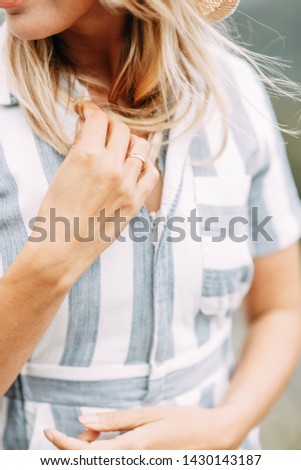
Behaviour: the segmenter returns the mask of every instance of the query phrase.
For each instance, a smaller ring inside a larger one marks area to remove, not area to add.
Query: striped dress
[[[170,133],[171,143],[160,151],[159,160],[164,177],[160,216],[164,217],[156,240],[149,238],[142,242],[133,241],[133,231],[143,220],[152,221],[144,205],[123,233],[125,241],[116,240],[78,280],[70,290],[48,329],[0,403],[0,449],[52,449],[52,445],[43,435],[43,428],[54,427],[74,437],[83,430],[77,418],[82,414],[107,410],[148,406],[189,406],[210,408],[218,406],[226,392],[233,369],[231,334],[234,312],[241,304],[252,282],[253,259],[288,247],[299,239],[301,219],[300,203],[288,164],[282,139],[274,124],[274,117],[267,95],[252,69],[240,60],[226,57],[236,90],[227,92],[230,123],[229,139],[221,156],[209,165],[198,165],[216,154],[220,146],[221,123],[217,111],[194,133],[178,136],[187,123],[182,123]],[[22,248],[30,232],[29,223],[37,214],[54,174],[64,158],[34,133],[16,99],[11,95],[2,61],[0,67],[0,270],[5,272]],[[64,112],[58,103],[58,115],[66,134],[73,136],[76,118],[74,111]],[[254,429],[242,445],[245,449],[259,449],[258,430]],[[181,240],[167,221],[176,216],[174,225],[185,230],[186,236]],[[262,235],[256,226],[268,215],[269,221],[265,228],[269,236]],[[193,226],[189,221],[193,215],[199,217],[195,230],[202,240],[196,241]],[[234,217],[240,217],[233,233],[231,223]],[[105,433],[101,438],[109,438],[115,434]]]

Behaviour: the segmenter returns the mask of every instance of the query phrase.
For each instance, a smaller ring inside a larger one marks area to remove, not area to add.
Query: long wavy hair
[[[196,0],[106,0],[99,1],[111,10],[121,7],[126,8],[128,13],[118,72],[108,92],[108,102],[107,111],[116,115],[129,125],[132,130],[147,133],[150,137],[172,128],[191,111],[192,115],[190,127],[199,124],[204,117],[209,101],[213,99],[223,118],[225,131],[221,144],[221,149],[227,140],[227,113],[221,81],[221,69],[217,68],[216,51],[226,50],[246,58],[252,63],[267,84],[278,93],[294,94],[299,91],[298,87],[290,83],[287,90],[283,91],[283,83],[287,84],[279,72],[276,78],[268,79],[261,66],[270,67],[273,62],[265,60],[260,62],[260,57],[248,52],[242,47],[231,41],[223,29],[210,24],[200,14]],[[76,79],[87,85],[103,85],[94,78],[82,76],[63,56],[54,37],[38,40],[20,40],[8,31],[7,44],[7,65],[12,91],[25,110],[29,121],[36,134],[46,141],[60,153],[66,156],[72,144],[63,133],[55,111],[58,99],[68,107],[72,103],[71,90]],[[60,79],[62,75],[68,78],[68,89],[59,88]],[[227,80],[228,76],[223,76],[222,80]]]

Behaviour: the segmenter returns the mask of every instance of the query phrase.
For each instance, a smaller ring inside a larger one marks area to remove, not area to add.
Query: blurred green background
[[[230,25],[235,19],[235,25],[241,37],[251,50],[277,57],[281,57],[289,62],[290,67],[285,72],[288,77],[297,82],[301,82],[301,0],[242,0],[238,11],[230,21]],[[301,362],[299,367],[284,395],[265,420],[262,427],[262,444],[264,449],[301,449]],[[297,128],[301,107],[301,103],[294,103],[287,98],[273,99],[275,109],[280,122],[287,125],[291,128]],[[299,192],[301,196],[301,139],[285,135],[285,140],[287,144],[289,158]],[[242,340],[244,329],[242,315],[238,312],[235,331],[235,341],[238,351]]]
[[[285,69],[285,74],[291,79],[301,84],[301,0],[241,0],[238,11],[233,17],[241,38],[248,46],[251,50],[265,54],[284,59],[289,67]],[[287,125],[291,128],[298,126],[298,117],[300,117],[301,103],[293,103],[290,99],[281,98],[273,100],[277,115],[280,122]],[[288,145],[288,152],[299,193],[301,196],[301,140],[296,138],[285,135],[285,139]]]

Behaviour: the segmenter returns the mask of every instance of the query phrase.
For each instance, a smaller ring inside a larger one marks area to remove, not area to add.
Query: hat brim
[[[234,13],[240,1],[241,0],[198,0],[198,7],[202,15],[211,23],[215,23],[223,20],[229,16]]]

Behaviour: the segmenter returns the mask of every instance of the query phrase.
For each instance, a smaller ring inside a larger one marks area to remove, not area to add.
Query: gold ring
[[[146,163],[146,159],[142,156],[138,154],[134,153],[128,155],[127,154],[126,159],[131,158],[135,158],[141,161],[143,165],[141,170],[142,172],[145,168]]]

